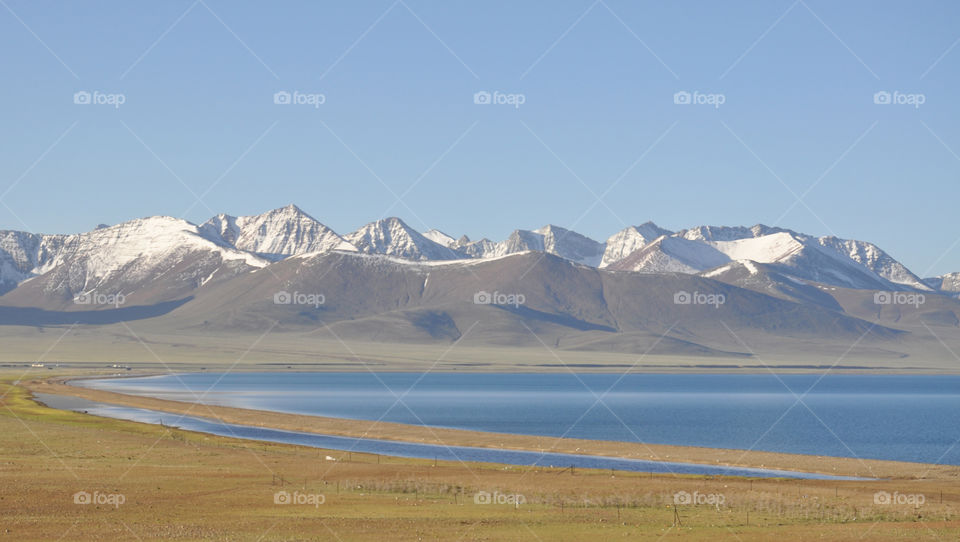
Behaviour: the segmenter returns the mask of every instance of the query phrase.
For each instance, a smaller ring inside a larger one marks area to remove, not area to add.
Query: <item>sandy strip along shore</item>
[[[405,424],[300,415],[230,407],[212,406],[144,397],[72,386],[66,383],[66,377],[21,382],[29,391],[72,396],[109,404],[217,419],[225,423],[338,436],[368,438],[453,446],[463,446],[604,456],[657,461],[667,461],[730,466],[790,470],[833,475],[895,479],[960,480],[960,467],[954,466],[765,452],[666,445],[532,436],[425,427]]]

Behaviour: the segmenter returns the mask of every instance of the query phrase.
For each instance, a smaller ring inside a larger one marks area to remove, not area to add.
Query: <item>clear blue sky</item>
[[[761,1],[755,2],[496,1],[232,2],[221,0],[148,2],[61,2],[2,0],[0,8],[3,83],[0,104],[0,228],[71,233],[142,216],[165,214],[202,222],[215,213],[252,214],[293,202],[342,234],[383,216],[398,215],[417,228],[501,239],[512,230],[557,223],[601,240],[627,225],[652,220],[672,230],[702,224],[731,225],[774,224],[817,235],[833,234],[875,242],[921,275],[960,270],[956,204],[960,188],[960,45],[960,2]],[[323,105],[276,105],[272,95],[282,90],[325,95]],[[681,90],[723,95],[723,105],[676,105],[673,94]],[[75,91],[124,94],[122,106],[74,104]],[[873,103],[877,91],[923,94],[922,106]],[[473,103],[478,90],[523,95],[522,106]]]

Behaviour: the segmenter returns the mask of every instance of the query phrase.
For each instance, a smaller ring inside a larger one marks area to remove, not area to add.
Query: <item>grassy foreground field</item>
[[[50,409],[34,403],[25,387],[14,384],[16,377],[6,377],[0,386],[0,538],[13,540],[532,540],[835,540],[956,540],[960,533],[960,485],[950,469],[935,469],[907,478],[861,482],[760,480],[534,468],[399,459],[231,439]],[[696,503],[674,506],[677,494]]]

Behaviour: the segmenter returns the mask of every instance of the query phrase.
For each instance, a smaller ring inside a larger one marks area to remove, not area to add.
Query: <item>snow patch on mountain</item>
[[[500,260],[517,257],[533,253],[532,251],[523,251],[504,255],[485,258],[470,258],[443,260],[416,260],[383,254],[352,251],[335,251],[331,253],[321,252],[296,255],[290,259],[298,259],[307,260],[332,254],[347,258],[360,258],[369,262],[382,262],[406,267],[431,268],[456,266],[463,267],[481,265]]]
[[[443,232],[435,228],[423,233],[423,236],[432,241],[442,246],[449,247],[456,246],[457,240]]]
[[[677,232],[677,235],[689,240],[700,241],[734,241],[743,239],[752,238],[783,232],[794,233],[787,230],[758,224],[751,227],[744,227],[738,226],[734,227],[722,226],[701,226]]]
[[[803,249],[804,244],[789,233],[783,232],[773,233],[773,234],[756,237],[717,241],[706,241],[706,243],[724,254],[732,260],[751,260],[762,263],[773,263],[785,260]]]
[[[737,260],[713,269],[698,274],[703,277],[710,278],[721,276],[737,268],[742,268],[746,270],[749,275],[756,275],[760,272],[755,262],[748,260]]]
[[[625,270],[652,273],[675,272],[690,274],[695,274],[701,271],[723,265],[730,261],[729,257],[708,244],[689,240],[681,237],[663,236],[625,258],[607,267],[614,270]]]

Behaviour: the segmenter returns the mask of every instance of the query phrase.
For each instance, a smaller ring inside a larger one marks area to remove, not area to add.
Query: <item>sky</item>
[[[954,210],[960,190],[960,45],[960,2],[793,1],[721,2],[550,1],[536,2],[385,0],[354,2],[241,2],[198,0],[151,2],[1,0],[0,5],[0,119],[0,228],[67,234],[144,216],[171,215],[199,223],[218,213],[250,215],[293,203],[341,234],[385,216],[399,216],[417,230],[436,228],[456,237],[503,239],[514,229],[556,224],[602,240],[624,227],[649,221],[673,230],[702,225],[772,225],[808,233],[872,241],[923,277],[960,270],[960,235]]]

